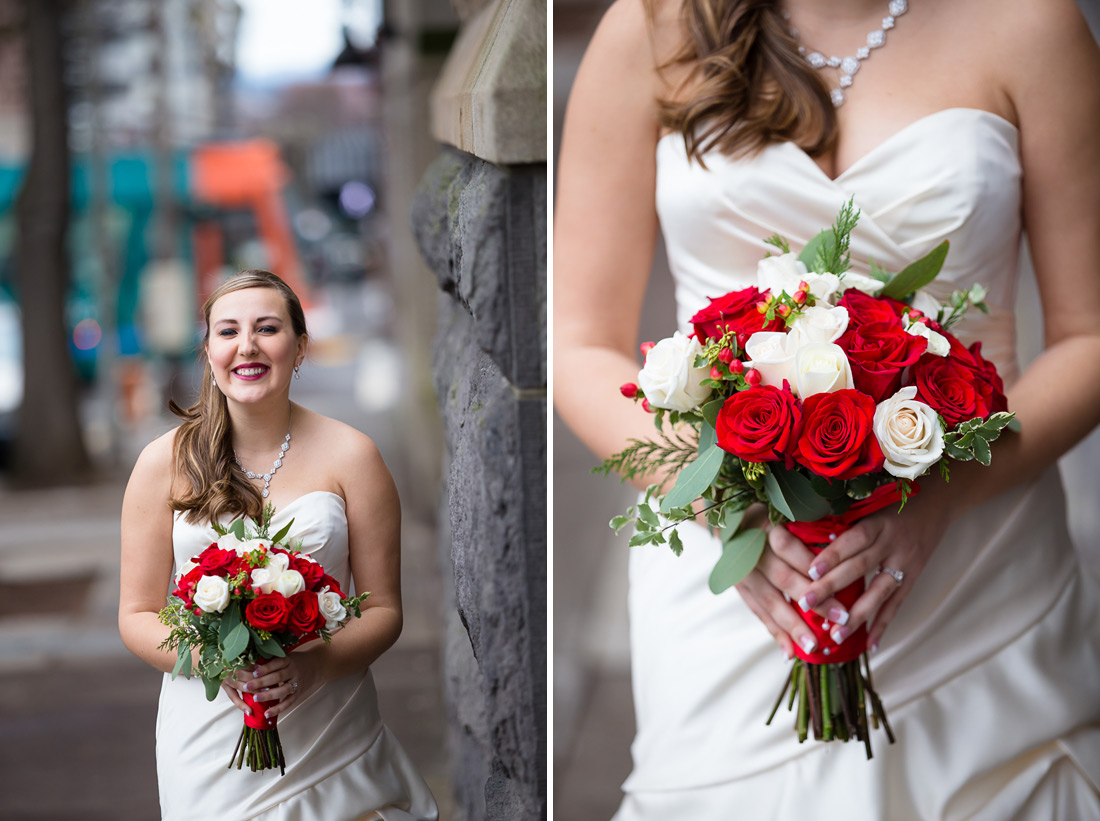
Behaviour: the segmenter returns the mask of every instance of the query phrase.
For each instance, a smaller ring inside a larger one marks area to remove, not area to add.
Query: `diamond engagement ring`
[[[896,570],[886,567],[880,567],[876,573],[885,573],[891,576],[899,587],[902,585],[904,577],[904,571]]]
[[[299,685],[297,681],[291,681],[290,684],[292,694],[296,694]]]

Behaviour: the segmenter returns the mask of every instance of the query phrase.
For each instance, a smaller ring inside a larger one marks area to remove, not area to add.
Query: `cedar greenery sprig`
[[[623,482],[629,481],[652,470],[656,466],[668,467],[670,473],[678,473],[696,456],[698,445],[698,435],[695,429],[683,427],[674,427],[671,432],[658,430],[660,441],[637,439],[631,439],[625,449],[605,459],[602,464],[593,468],[591,472],[607,475],[613,472],[617,473]]]

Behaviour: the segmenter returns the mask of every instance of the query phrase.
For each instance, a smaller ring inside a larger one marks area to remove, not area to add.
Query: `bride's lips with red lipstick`
[[[246,381],[253,381],[262,378],[270,369],[269,367],[260,363],[246,363],[232,368],[232,373],[237,377]]]

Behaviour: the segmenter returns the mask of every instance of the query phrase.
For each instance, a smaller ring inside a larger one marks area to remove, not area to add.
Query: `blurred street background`
[[[250,266],[271,269],[288,281],[305,302],[313,344],[291,395],[295,401],[361,429],[376,441],[397,481],[403,504],[405,628],[399,643],[373,666],[383,716],[428,780],[446,820],[452,809],[440,667],[442,585],[435,518],[441,439],[428,365],[437,286],[418,258],[407,221],[413,188],[437,146],[427,130],[427,95],[458,27],[448,2],[393,3],[383,0],[0,0],[0,818],[20,821],[75,818],[144,821],[158,817],[153,728],[161,676],[127,653],[117,633],[119,515],[126,479],[140,449],[177,423],[165,408],[170,397],[187,407],[198,391],[199,306],[223,277]]]
[[[616,537],[608,527],[608,520],[631,504],[635,494],[614,477],[593,476],[590,471],[597,461],[555,414],[553,422],[554,552],[553,734],[554,804],[557,816],[574,821],[607,821],[621,802],[620,786],[632,769],[629,748],[634,731],[627,621],[627,534]],[[1069,502],[1071,533],[1087,567],[1100,577],[1100,510],[1095,503],[1100,493],[1100,429],[1096,431],[1060,462]],[[553,69],[554,152],[556,157],[568,95],[585,48],[610,0],[554,0]],[[661,339],[675,328],[674,292],[662,245],[658,241],[637,341]],[[1041,349],[1042,331],[1037,288],[1026,264],[1018,298],[1018,350],[1021,363],[1029,362]],[[1095,35],[1100,35],[1100,0],[1078,0]]]

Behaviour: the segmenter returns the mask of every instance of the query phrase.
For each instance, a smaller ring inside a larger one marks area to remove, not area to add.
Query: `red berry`
[[[734,354],[732,349],[727,347],[720,350],[717,358],[722,362],[728,365],[734,360]]]
[[[620,391],[624,397],[633,399],[637,396],[638,390],[638,386],[634,383],[628,383],[623,384],[620,388]]]
[[[643,356],[643,357],[647,356],[649,351],[657,344],[651,341],[645,341],[640,346],[640,350]]]
[[[758,313],[762,314],[766,314],[769,306],[767,301],[759,301],[756,306]]]
[[[721,372],[717,366],[712,366],[710,373],[710,378],[716,380],[720,380],[724,377]]]
[[[756,386],[760,384],[762,380],[762,377],[759,371],[755,369],[750,369],[745,372],[745,381],[751,386]]]
[[[649,413],[653,412],[647,399],[642,399],[642,406],[645,412]]]
[[[788,316],[790,312],[790,307],[785,304],[780,304],[776,309],[776,314],[782,317]]]
[[[735,359],[729,363],[730,371],[738,374],[743,373],[745,369],[742,361]]]
[[[798,289],[795,293],[792,298],[794,302],[801,305],[806,301],[807,296],[807,292],[803,289]]]
[[[804,291],[804,292],[809,290],[809,284],[805,281],[800,281],[798,285],[798,289]]]

